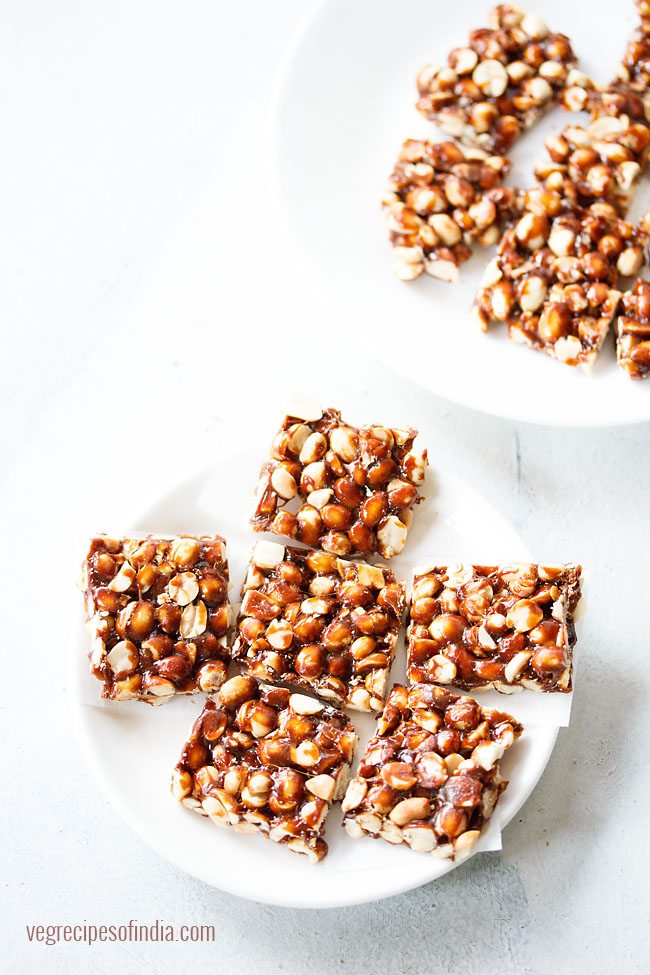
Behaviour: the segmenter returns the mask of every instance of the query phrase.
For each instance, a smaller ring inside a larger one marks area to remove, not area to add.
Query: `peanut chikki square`
[[[253,551],[244,583],[233,656],[248,674],[259,679],[290,684],[313,691],[321,697],[359,710],[378,711],[383,707],[387,682],[405,606],[405,587],[385,568],[347,561],[325,552],[260,542]]]
[[[535,169],[536,179],[549,190],[559,193],[563,200],[574,206],[586,207],[597,201],[610,202],[621,216],[625,216],[638,180],[646,164],[650,142],[650,129],[647,125],[633,122],[624,116],[601,116],[592,120],[587,126],[570,125],[564,128],[561,133],[549,136],[546,141],[546,147],[552,162],[539,164]]]
[[[622,298],[620,312],[617,322],[617,359],[619,365],[631,379],[644,379],[650,377],[650,282],[643,280],[637,280],[632,290],[625,293]]]
[[[377,723],[376,734],[370,741],[343,800],[344,826],[351,838],[360,838],[363,834],[398,845],[404,843],[414,850],[431,854],[442,859],[464,857],[470,852],[507,784],[501,776],[498,762],[502,755],[522,733],[522,726],[508,714],[480,707],[474,699],[454,694],[442,687],[416,685],[409,688],[396,684],[390,692],[386,706]]]
[[[639,15],[639,24],[626,47],[624,55],[618,66],[616,77],[606,86],[595,85],[591,82],[584,85],[586,93],[576,94],[572,98],[569,92],[563,93],[567,100],[562,102],[563,106],[572,110],[588,109],[594,117],[626,115],[637,121],[647,122],[650,118],[650,6],[643,0],[636,4]]]
[[[581,567],[571,565],[555,567],[525,563],[506,566],[433,566],[416,570],[408,615],[407,675],[410,681],[421,683],[451,684],[466,690],[483,687],[509,692],[516,686],[542,691],[569,692],[572,687],[572,653],[575,642],[574,612],[581,596]]]
[[[612,83],[614,88],[619,83],[625,89],[647,96],[650,88],[650,33],[648,29],[648,19],[644,18],[628,43],[623,58],[618,67],[616,80]]]
[[[501,156],[489,157],[480,150],[464,150],[453,142],[431,142],[424,140],[407,140],[403,145],[382,201],[390,240],[396,260],[396,272],[400,279],[410,281],[425,273],[450,283],[457,279],[459,266],[471,257],[473,244],[489,246],[497,243],[505,220],[513,215],[516,198],[515,191],[501,184],[510,167],[508,160]]]
[[[503,3],[490,12],[490,27],[473,30],[466,46],[451,50],[445,67],[425,66],[417,77],[419,111],[446,132],[466,143],[500,154],[506,153],[523,131],[531,126],[552,104],[558,92],[580,84],[581,73],[573,74],[576,61],[569,39],[565,35],[550,32],[540,17]]]
[[[87,619],[92,638],[91,671],[103,684],[102,697],[117,700],[137,699],[153,704],[165,703],[176,693],[212,692],[225,681],[230,656],[227,639],[231,621],[228,593],[229,574],[224,538],[217,536],[161,538],[115,539],[104,536],[93,537],[83,568],[83,584]]]
[[[421,499],[417,486],[423,481],[428,453],[413,446],[418,431],[411,429],[390,429],[379,425],[355,428],[345,423],[337,410],[327,409],[314,419],[288,415],[273,442],[269,459],[262,467],[258,489],[257,507],[251,522],[255,531],[271,531],[342,556],[378,553],[387,560],[400,553],[404,546],[414,507]]]
[[[650,36],[650,0],[635,0],[635,5],[639,18],[639,32],[645,36]]]
[[[619,218],[611,203],[597,203],[586,209],[575,207],[563,200],[558,192],[540,187],[526,192],[524,212],[515,226],[506,230],[500,242],[496,258],[487,267],[475,304],[475,311],[481,327],[486,330],[492,322],[505,322],[512,340],[538,350],[569,365],[590,369],[598,355],[614,318],[620,298],[619,276],[636,275],[643,263],[648,237],[644,230]]]
[[[343,713],[303,694],[292,694],[286,689],[261,685],[251,677],[235,676],[224,684],[215,701],[209,700],[194,725],[172,777],[172,794],[187,808],[209,817],[216,825],[245,833],[259,833],[294,852],[306,854],[316,863],[327,854],[327,845],[322,836],[324,821],[332,804],[344,795],[357,744],[357,736],[352,725]]]

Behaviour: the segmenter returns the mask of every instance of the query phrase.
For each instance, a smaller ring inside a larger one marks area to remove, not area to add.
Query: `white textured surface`
[[[7,971],[134,973],[147,964],[163,975],[192,964],[256,975],[347,972],[422,975],[441,972],[576,973],[642,972],[648,956],[648,889],[644,832],[649,793],[646,756],[649,731],[647,548],[650,427],[576,433],[517,426],[453,407],[389,376],[328,320],[282,257],[272,226],[262,174],[261,130],[271,78],[302,3],[147,3],[50,5],[42,1],[5,8],[0,42],[3,103],[2,206],[3,338],[1,373],[3,478],[0,532],[3,548],[2,728],[0,850],[2,955]],[[419,423],[425,417],[437,430],[431,459],[470,482],[510,517],[540,559],[582,559],[590,574],[589,608],[580,630],[581,664],[570,729],[561,731],[548,771],[520,815],[504,834],[504,853],[476,858],[440,882],[399,898],[353,910],[298,914],[232,899],[184,876],[152,853],[123,827],[91,781],[69,729],[60,667],[80,603],[71,583],[87,531],[118,528],[124,511],[142,509],[161,484],[243,437],[264,443],[276,422],[283,392],[267,376],[268,360],[295,369],[298,383],[356,416]],[[40,946],[26,943],[25,923],[123,922],[216,923],[216,945]],[[397,349],[408,355],[408,335],[396,325]]]

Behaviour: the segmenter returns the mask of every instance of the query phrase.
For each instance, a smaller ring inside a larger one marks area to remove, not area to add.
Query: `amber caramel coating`
[[[91,671],[103,684],[102,697],[118,700],[138,699],[153,704],[165,703],[177,693],[189,694],[199,690],[213,692],[225,681],[230,657],[228,643],[231,615],[228,596],[229,574],[224,538],[216,536],[161,538],[153,537],[116,539],[101,535],[92,540],[83,568],[83,584],[87,619],[92,638]]]
[[[246,673],[260,679],[289,684],[312,691],[321,697],[360,710],[382,710],[389,672],[405,607],[405,589],[387,568],[343,560],[330,553],[260,541],[253,551],[244,583],[233,656]]]
[[[257,506],[250,523],[256,531],[269,531],[342,556],[378,553],[387,560],[400,553],[404,546],[414,507],[420,500],[418,485],[423,481],[427,462],[427,450],[418,450],[414,445],[417,430],[390,428],[377,425],[355,428],[344,422],[337,410],[327,409],[313,420],[287,415],[271,447],[270,459],[263,465],[259,481]]]
[[[432,566],[416,572],[409,609],[407,677],[414,682],[448,684],[465,689],[492,687],[506,692],[516,685],[534,690],[568,692],[572,683],[572,651],[575,641],[574,613],[580,597],[581,567],[569,565],[553,567],[530,563],[500,566]]]
[[[573,70],[577,62],[569,40],[564,34],[551,32],[538,15],[524,12],[513,6],[502,3],[491,12],[489,27],[476,29],[470,33],[467,45],[450,51],[445,67],[426,66],[417,74],[418,110],[450,135],[469,145],[476,145],[491,153],[502,154],[507,152],[525,129],[533,125],[565,89],[580,83]]]
[[[356,732],[344,714],[312,698],[280,688],[261,685],[251,677],[235,676],[224,684],[215,701],[210,700],[193,726],[172,777],[172,793],[185,807],[211,819],[215,824],[242,833],[259,833],[294,852],[306,854],[316,863],[327,854],[327,845],[322,836],[324,822],[332,803],[341,798],[345,790],[357,743]]]
[[[444,859],[460,859],[470,852],[507,784],[501,777],[498,760],[522,733],[522,726],[508,714],[483,708],[474,699],[455,694],[442,687],[416,685],[409,688],[396,684],[391,691],[385,708],[343,800],[344,826],[352,839],[366,835]]]

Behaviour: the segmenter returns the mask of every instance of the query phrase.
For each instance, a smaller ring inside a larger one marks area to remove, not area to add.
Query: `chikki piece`
[[[619,65],[613,86],[620,84],[632,91],[643,95],[647,94],[650,87],[650,37],[647,31],[648,20],[643,20],[628,44],[623,58]]]
[[[632,290],[625,293],[622,298],[621,309],[617,323],[617,359],[620,366],[633,379],[646,379],[650,374],[650,282],[643,280],[637,280]]]
[[[578,107],[579,95],[569,104],[562,104],[572,110],[588,109],[593,117],[626,115],[637,121],[649,121],[650,114],[650,6],[643,0],[636,4],[640,17],[639,24],[626,48],[624,56],[618,67],[617,75],[610,84],[603,86],[591,84],[585,100]]]
[[[229,573],[224,538],[217,536],[181,536],[173,538],[115,539],[100,535],[92,540],[83,568],[86,615],[92,636],[91,671],[103,684],[102,697],[117,700],[139,699],[152,704],[161,704],[171,699],[175,693],[212,692],[224,683],[230,658],[228,640],[231,618],[228,596]]]
[[[330,553],[260,541],[253,551],[243,588],[237,635],[233,648],[233,658],[241,662],[246,673],[259,679],[290,684],[307,689],[326,699],[365,711],[379,711],[383,706],[389,672],[405,607],[405,590],[388,569],[344,560]]]
[[[638,30],[639,34],[646,37],[650,36],[650,0],[635,0],[635,4],[639,17],[639,26]]]
[[[553,567],[526,563],[507,566],[433,566],[416,571],[409,610],[407,661],[407,676],[412,682],[450,684],[465,689],[491,687],[504,692],[511,692],[514,685],[540,691],[570,692],[572,685],[572,652],[575,641],[574,612],[581,596],[581,567],[572,565]]]
[[[322,836],[323,824],[331,805],[344,795],[357,744],[357,736],[352,725],[344,714],[312,698],[280,688],[263,686],[250,677],[235,676],[224,684],[215,701],[209,700],[194,725],[172,777],[172,793],[184,806],[210,818],[217,826],[230,827],[241,833],[259,833],[295,852],[307,854],[315,863],[327,854],[327,845]]]
[[[403,280],[412,281],[425,271],[433,277],[449,282],[457,280],[459,266],[470,258],[474,242],[489,247],[498,242],[504,220],[512,216],[516,199],[515,191],[500,185],[511,164],[502,156],[489,157],[480,150],[464,150],[453,142],[431,142],[423,140],[407,140],[403,146],[382,201],[390,237],[396,259],[396,274]]]
[[[650,128],[644,124],[631,122],[628,116],[599,116],[586,126],[566,126],[560,134],[550,135],[545,144],[552,163],[538,165],[535,170],[536,179],[548,189],[559,193],[562,199],[575,206],[586,207],[597,201],[610,202],[621,216],[625,216],[630,204],[633,191],[646,164],[650,142]]]
[[[351,837],[358,838],[364,834],[396,844],[405,843],[413,850],[429,853],[440,859],[460,859],[470,852],[507,784],[500,775],[499,759],[522,733],[522,726],[508,714],[481,707],[474,699],[457,695],[442,687],[417,685],[407,688],[398,684],[392,688],[385,708],[378,721],[375,737],[371,739],[343,800],[344,826]]]
[[[446,132],[466,143],[500,154],[506,153],[524,129],[529,128],[552,104],[557,93],[567,86],[579,84],[581,76],[572,74],[576,61],[569,39],[563,34],[551,33],[538,15],[525,13],[514,6],[503,4],[496,7],[490,15],[490,27],[472,31],[467,46],[453,49],[448,57],[448,65],[441,68],[428,65],[419,73],[417,80],[419,96],[417,109]]]
[[[593,119],[604,117],[611,117],[626,116],[628,120],[647,124],[650,119],[650,93],[637,92],[624,83],[615,81],[605,86],[596,86],[586,94],[580,109],[574,105],[566,106],[572,111],[588,111]]]
[[[474,306],[477,318],[484,331],[492,322],[507,322],[510,339],[536,349],[569,365],[590,369],[598,355],[615,315],[620,296],[617,286],[619,276],[636,276],[643,263],[648,234],[619,218],[611,204],[598,203],[585,210],[566,205],[556,191],[539,188],[526,193],[526,209],[516,226],[506,230],[500,242],[496,258],[488,266]]]
[[[287,416],[272,445],[270,459],[261,469],[257,507],[251,523],[256,531],[271,531],[342,556],[378,553],[387,560],[400,553],[405,545],[414,505],[421,501],[417,486],[423,481],[428,453],[413,446],[417,430],[369,426],[356,429],[343,422],[338,411],[328,408],[315,419],[304,419],[294,415]]]

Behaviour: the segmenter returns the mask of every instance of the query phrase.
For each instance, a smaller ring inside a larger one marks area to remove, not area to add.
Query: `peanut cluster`
[[[396,274],[403,280],[413,280],[423,272],[450,283],[457,279],[459,266],[471,257],[471,245],[475,241],[485,247],[497,243],[504,223],[515,211],[515,191],[502,186],[502,180],[511,165],[504,157],[488,155],[479,150],[464,150],[452,142],[432,142],[421,140],[407,140],[403,146],[382,202],[396,261]]]
[[[343,796],[357,745],[357,734],[344,714],[311,698],[280,688],[261,685],[251,677],[237,676],[224,683],[215,701],[209,700],[193,727],[172,777],[172,793],[184,806],[209,818],[218,826],[232,828],[241,833],[259,833],[294,852],[306,854],[316,863],[327,854],[327,844],[322,837],[323,825],[332,803]]]
[[[450,684],[465,689],[488,687],[507,692],[516,684],[532,690],[567,692],[571,690],[572,650],[575,640],[573,614],[580,597],[581,566],[552,567],[526,563],[509,566],[433,566],[420,571],[415,575],[409,611],[407,675],[412,682]]]
[[[256,531],[268,530],[340,556],[378,553],[387,560],[400,553],[404,546],[414,507],[420,500],[418,485],[423,481],[427,462],[427,453],[413,448],[417,431],[410,429],[391,429],[376,425],[357,429],[343,422],[338,410],[327,409],[315,419],[287,416],[272,445],[270,460],[263,466],[260,477],[257,507],[251,523]]]
[[[470,852],[492,812],[500,794],[507,784],[501,777],[498,760],[522,733],[521,725],[508,714],[481,708],[475,700],[452,693],[441,687],[417,685],[409,689],[399,684],[394,686],[377,725],[376,734],[369,743],[343,800],[344,826],[352,839],[366,835],[445,859],[461,859]]]
[[[84,565],[84,591],[88,624],[92,636],[91,667],[93,674],[103,682],[103,697],[119,700],[140,699],[152,704],[161,704],[171,699],[175,693],[213,692],[225,681],[230,657],[228,638],[231,620],[228,592],[229,575],[224,538],[218,536],[181,536],[174,538],[116,539],[100,536],[93,539]]]
[[[524,130],[530,127],[552,104],[555,96],[565,88],[578,86],[583,76],[573,70],[577,62],[569,40],[564,34],[551,33],[541,18],[534,14],[527,14],[513,6],[502,3],[490,13],[490,27],[472,30],[467,46],[451,50],[446,67],[425,66],[417,76],[418,110],[442,129],[466,144],[479,146],[491,153],[503,154],[510,148]]]
[[[286,682],[312,691],[321,697],[360,710],[382,710],[389,672],[405,607],[404,587],[387,569],[343,560],[329,553],[288,547],[260,541],[253,551],[244,585],[233,656],[243,667],[246,673],[263,680]]]

